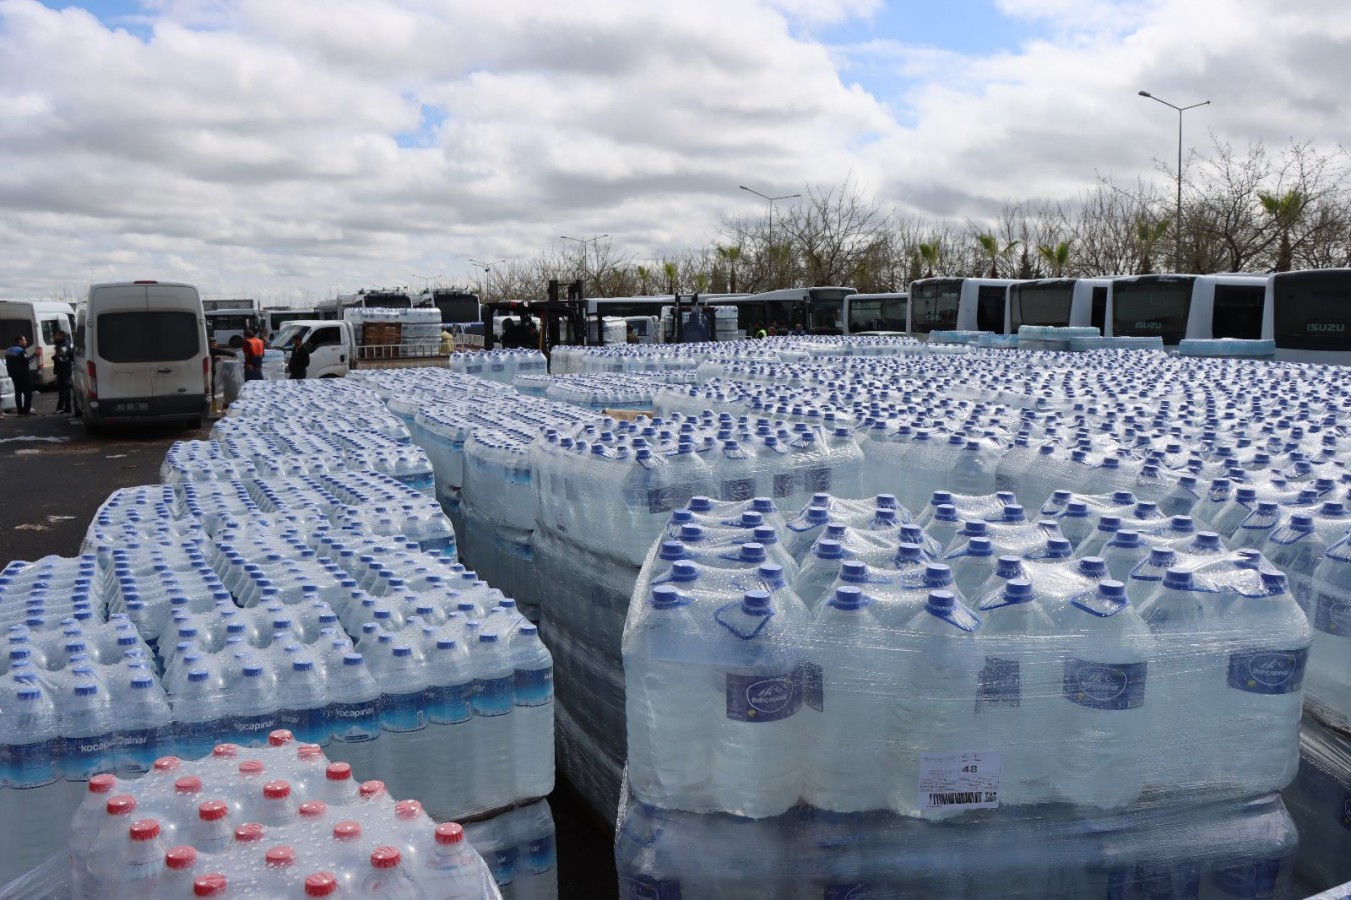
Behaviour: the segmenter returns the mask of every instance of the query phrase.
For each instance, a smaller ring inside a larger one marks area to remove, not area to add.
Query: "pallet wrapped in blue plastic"
[[[1301,766],[1297,777],[1284,793],[1284,800],[1300,831],[1301,838],[1296,868],[1300,883],[1310,892],[1326,890],[1351,881],[1351,733],[1331,728],[1312,716],[1306,716],[1301,727]]]

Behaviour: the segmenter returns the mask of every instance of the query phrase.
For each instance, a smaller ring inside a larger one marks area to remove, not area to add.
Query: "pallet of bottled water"
[[[471,375],[510,387],[517,375],[545,374],[548,370],[548,361],[540,351],[523,349],[496,349],[487,351],[456,352],[450,356],[449,367],[451,372]]]
[[[1182,356],[1210,358],[1274,359],[1276,348],[1274,340],[1263,340],[1228,338],[1215,339],[1183,339],[1178,346],[1178,353]]]
[[[287,731],[274,731],[265,746],[248,749],[229,743],[216,746],[211,755],[195,763],[161,756],[143,776],[131,782],[106,773],[90,777],[54,860],[9,886],[6,897],[139,898],[151,900],[199,897],[365,897],[491,900],[502,896],[464,827],[454,822],[436,823],[415,799],[396,801],[381,781],[356,782],[349,764],[329,761],[319,746],[296,742]]]
[[[1296,872],[1306,895],[1351,882],[1351,733],[1330,728],[1307,715],[1301,726],[1301,765],[1296,779],[1284,793],[1284,800],[1299,829],[1301,838]]]

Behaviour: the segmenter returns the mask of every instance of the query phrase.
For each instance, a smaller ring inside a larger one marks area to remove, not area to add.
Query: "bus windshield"
[[[950,330],[956,327],[960,299],[961,279],[952,279],[938,282],[912,284],[910,294],[912,329],[915,333],[928,333],[934,330]]]
[[[903,297],[893,298],[860,298],[850,297],[849,302],[849,332],[854,333],[887,331],[896,332],[905,332],[906,326],[908,299]]]
[[[1166,281],[1122,281],[1113,285],[1113,334],[1120,336],[1160,336],[1165,344],[1177,344],[1185,337],[1190,309],[1193,283],[1192,278]]]
[[[843,334],[842,320],[842,307],[845,302],[841,299],[813,299],[808,302],[808,312],[810,320],[810,331],[814,334]],[[799,323],[793,322],[790,327],[794,326]]]
[[[1325,273],[1312,272],[1295,275],[1273,275],[1273,311],[1274,337],[1277,347],[1323,351],[1345,351],[1348,347],[1348,335],[1351,331],[1351,283],[1343,273],[1329,272]]]
[[[1065,327],[1069,324],[1073,289],[1073,282],[1049,284],[1012,285],[1009,289],[1010,332],[1015,334],[1021,325]]]

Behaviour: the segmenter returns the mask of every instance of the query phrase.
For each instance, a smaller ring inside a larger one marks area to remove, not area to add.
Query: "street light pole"
[[[414,273],[412,277],[419,279],[424,280],[424,294],[430,290],[430,280],[443,277],[443,273],[439,273],[434,275],[422,275]]]
[[[505,259],[500,259],[495,262],[489,263],[473,259],[468,259],[468,262],[472,265],[483,270],[483,275],[481,282],[480,295],[486,295],[486,281],[491,269],[495,266],[507,260]]]
[[[588,274],[587,267],[586,244],[594,244],[601,239],[611,237],[608,233],[593,236],[585,239],[564,235],[560,235],[560,239],[567,240],[579,243],[581,249],[582,259],[582,277],[584,283]],[[601,287],[598,282],[596,286],[599,294]]]
[[[1207,100],[1181,107],[1160,98],[1147,91],[1141,90],[1137,93],[1143,97],[1154,100],[1177,111],[1178,115],[1177,183],[1175,233],[1175,245],[1174,270],[1179,273],[1181,269],[1181,234],[1182,212],[1182,165],[1183,143],[1183,113],[1188,110],[1210,104],[1211,101]]]
[[[774,210],[774,203],[781,200],[800,198],[802,195],[798,193],[787,195],[771,197],[741,184],[739,188],[760,197],[768,202],[769,208],[769,227],[771,238],[773,234]]]

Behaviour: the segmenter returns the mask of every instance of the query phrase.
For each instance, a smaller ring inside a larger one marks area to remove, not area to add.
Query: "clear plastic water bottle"
[[[298,742],[324,746],[330,741],[330,726],[327,718],[328,700],[322,671],[311,656],[304,654],[293,660],[279,679],[277,698],[279,725],[292,732]]]
[[[371,851],[369,859],[369,867],[360,886],[361,896],[382,900],[423,900],[425,895],[402,864],[402,857],[398,849],[392,846],[382,845]]]
[[[1149,631],[1126,596],[1125,585],[1109,578],[1071,601],[1072,610],[1079,614],[1068,621],[1067,635],[1071,640],[1063,656],[1062,709],[1063,737],[1054,788],[1070,803],[1091,808],[1112,809],[1129,805],[1141,794],[1153,754],[1139,752],[1150,736],[1147,703],[1159,703],[1150,663],[1154,653]]]
[[[162,839],[160,823],[154,819],[143,819],[132,823],[116,862],[110,872],[107,895],[118,900],[149,897],[154,896],[160,877],[164,870],[166,848]]]
[[[713,737],[713,790],[721,809],[755,819],[780,814],[795,804],[800,796],[800,723],[797,715],[803,705],[801,659],[795,636],[804,616],[797,609],[778,607],[769,592],[756,590],[719,609],[714,616],[717,638],[710,650],[715,660],[714,683],[720,686],[726,702]]]
[[[211,682],[210,672],[204,668],[197,668],[188,672],[183,690],[173,697],[172,708],[175,720],[175,753],[183,759],[199,759],[209,754],[216,743],[227,736],[229,716],[224,697]]]
[[[524,624],[511,642],[510,653],[514,671],[513,752],[516,771],[515,797],[544,797],[553,789],[554,756],[553,751],[553,661],[550,652],[539,639],[538,630],[534,625]]]
[[[174,750],[174,731],[172,714],[167,697],[158,682],[149,674],[132,677],[128,683],[130,689],[125,700],[117,709],[118,733],[118,753],[117,772],[120,777],[134,777],[148,772],[156,759]]]
[[[67,788],[63,805],[65,814],[69,815],[83,800],[89,778],[97,774],[113,772],[116,764],[117,732],[113,711],[107,694],[94,681],[79,681],[70,686],[66,695],[62,697],[61,721],[62,743],[61,766]]]
[[[232,690],[231,701],[232,712],[230,733],[233,741],[244,747],[266,746],[267,735],[278,727],[277,702],[277,683],[270,670],[264,663],[257,661],[248,661],[240,668],[239,677]]]
[[[427,742],[436,749],[429,754],[429,777],[424,780],[419,792],[426,807],[439,818],[472,808],[474,791],[473,782],[476,769],[472,701],[474,683],[472,664],[467,648],[454,638],[440,637],[428,655],[428,717]]]
[[[420,781],[424,761],[419,751],[422,745],[421,734],[427,727],[427,672],[414,660],[412,647],[407,644],[399,644],[394,647],[388,666],[377,674],[382,691],[379,703],[382,734],[375,747],[378,761],[378,770],[387,784],[395,785],[391,790],[410,795]]]
[[[1334,726],[1345,727],[1351,722],[1351,538],[1345,538],[1328,548],[1313,574],[1310,609],[1314,631],[1305,683],[1308,703],[1319,716]]]
[[[336,761],[348,762],[358,773],[372,774],[375,763],[376,743],[382,732],[380,708],[381,691],[360,653],[351,652],[344,655],[342,665],[328,685],[329,710],[328,715],[331,741],[326,749],[329,756]]]
[[[445,822],[436,826],[431,852],[426,855],[423,867],[419,873],[419,880],[429,900],[476,900],[482,895],[482,876],[479,863],[473,850],[466,841],[462,826],[454,822]]]
[[[472,725],[475,744],[473,757],[478,763],[475,803],[482,808],[502,805],[512,799],[515,781],[512,765],[514,686],[514,668],[506,648],[495,633],[481,633],[471,656],[474,675],[474,690],[472,704],[475,720]]]

